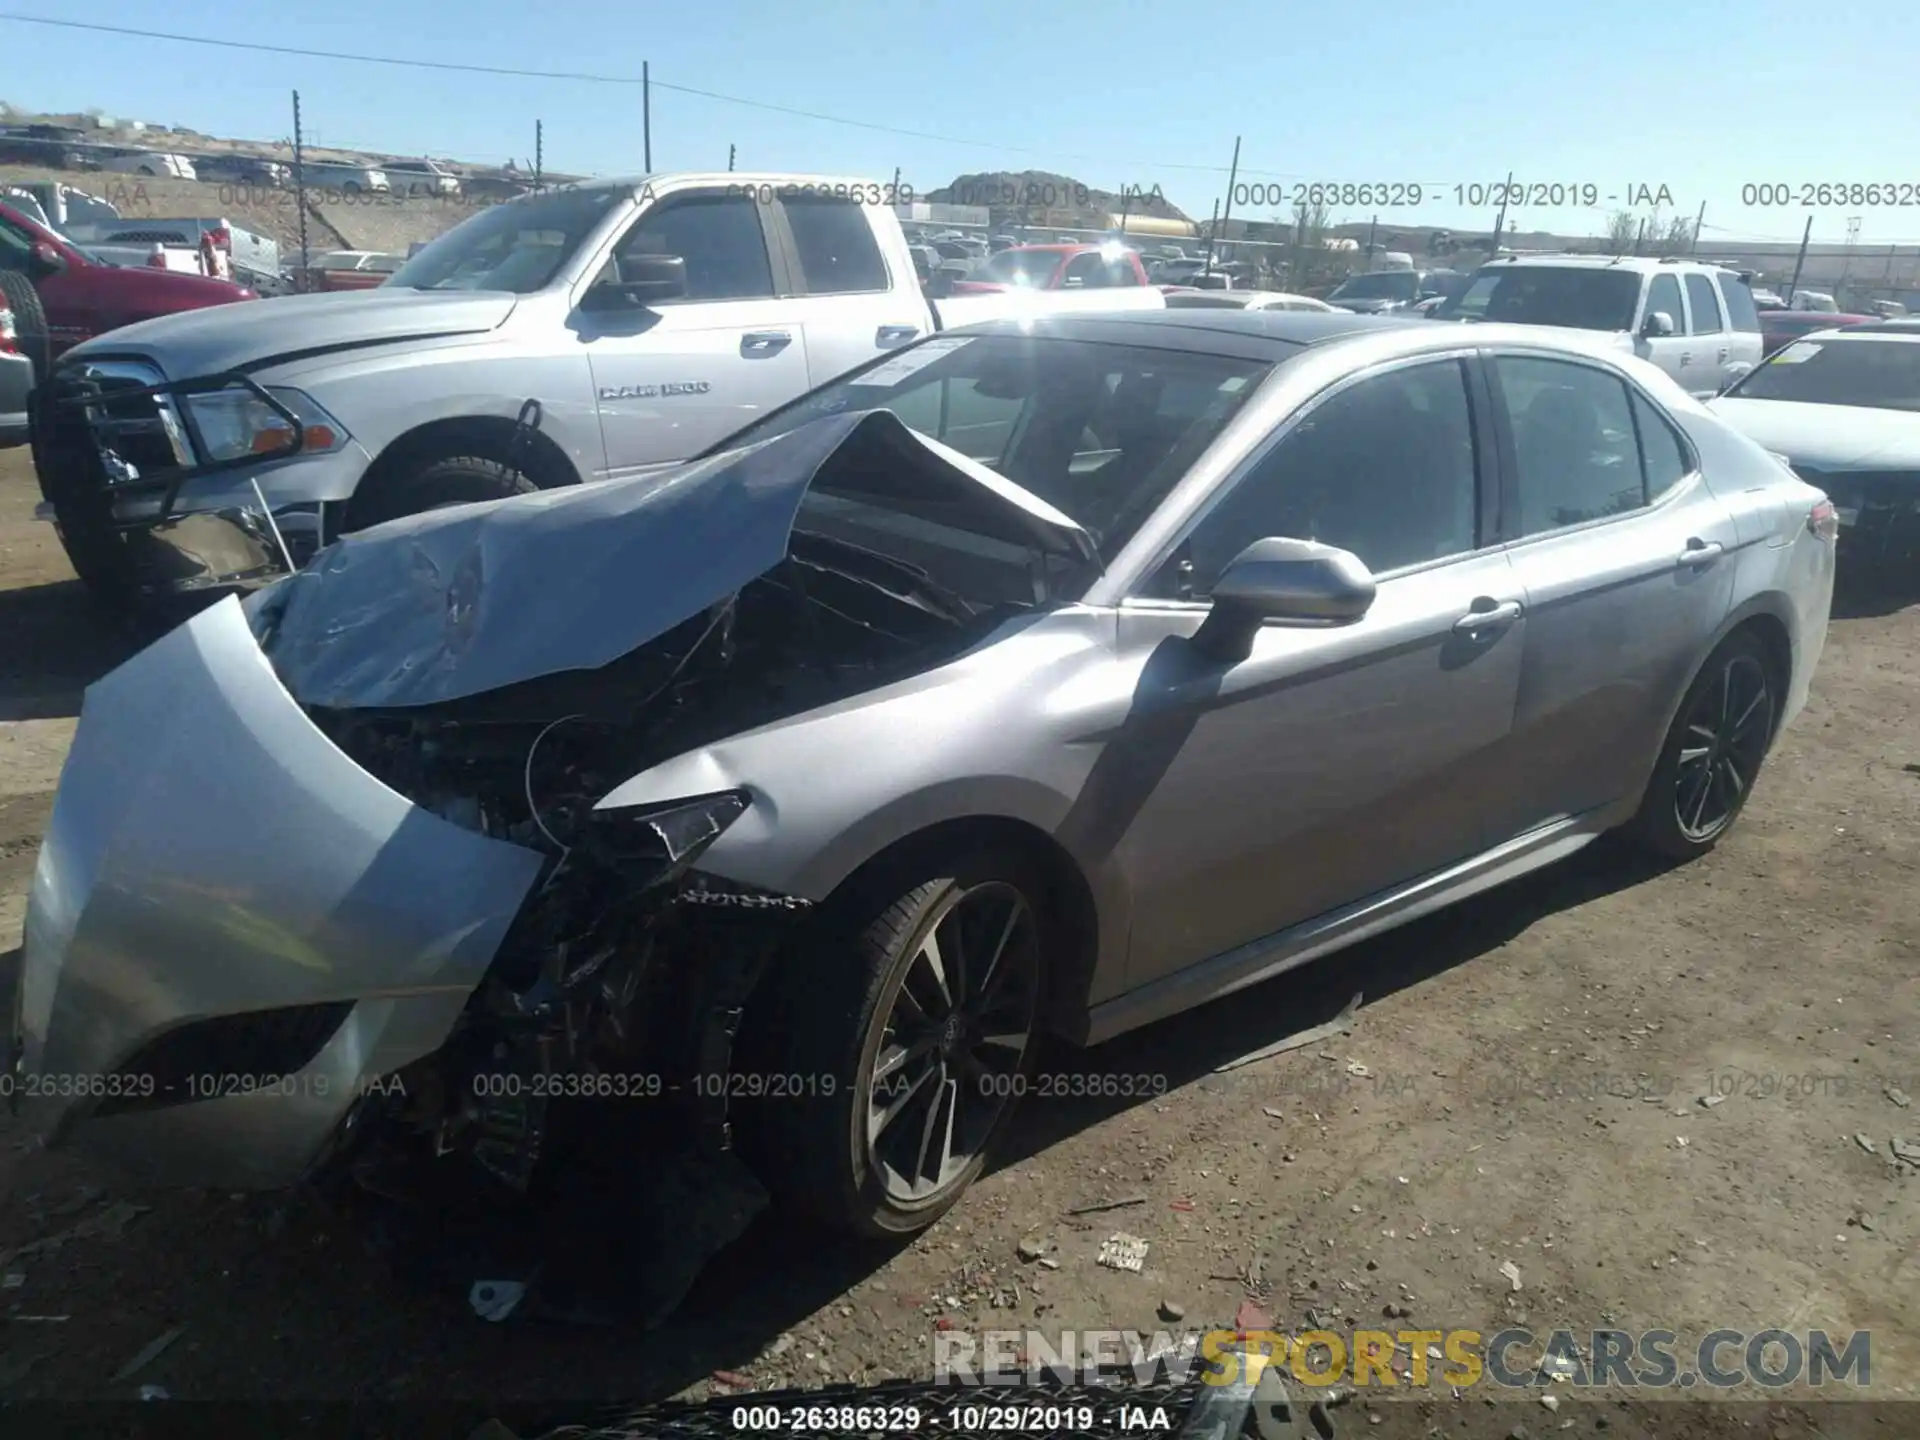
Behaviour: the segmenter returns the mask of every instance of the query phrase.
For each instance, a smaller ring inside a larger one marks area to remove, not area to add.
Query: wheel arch
[[[398,435],[383,448],[358,481],[349,504],[347,527],[352,528],[355,507],[408,473],[439,460],[471,455],[509,465],[517,422],[503,417],[470,415],[443,418],[426,422]],[[526,450],[524,472],[540,490],[579,484],[582,478],[561,445],[539,430],[532,431]]]
[[[1778,592],[1764,592],[1749,598],[1730,612],[1696,662],[1685,673],[1681,683],[1667,701],[1665,717],[1659,732],[1663,745],[1690,691],[1712,658],[1736,632],[1753,632],[1765,651],[1781,702],[1773,719],[1776,738],[1784,719],[1786,697],[1793,679],[1794,626],[1792,601]],[[1657,748],[1648,758],[1640,784],[1633,793],[1635,806],[1639,805],[1658,765],[1660,752]]]
[[[1048,1028],[1072,1040],[1084,1032],[1094,973],[1100,953],[1101,921],[1092,881],[1075,858],[1052,833],[1030,820],[1005,814],[977,813],[940,820],[891,840],[848,872],[822,902],[823,911],[864,909],[927,874],[947,856],[971,849],[1005,849],[1032,865],[1044,891],[1033,898],[1042,906],[1054,950],[1043,1018]]]

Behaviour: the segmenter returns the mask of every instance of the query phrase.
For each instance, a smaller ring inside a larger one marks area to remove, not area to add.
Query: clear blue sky
[[[1908,0],[1856,0],[1825,13],[1773,0],[1710,9],[1627,0],[1609,5],[1373,2],[1283,9],[1249,0],[1180,7],[1067,0],[980,0],[963,7],[833,0],[775,4],[719,0],[676,6],[607,0],[555,0],[532,6],[493,0],[340,0],[294,6],[20,0],[14,13],[327,50],[636,78],[651,63],[655,168],[724,168],[730,142],[742,168],[852,172],[933,188],[968,170],[1040,168],[1108,187],[1153,185],[1198,218],[1224,193],[1234,135],[1242,136],[1242,181],[1419,182],[1423,203],[1380,216],[1406,232],[1490,225],[1491,207],[1462,207],[1453,188],[1504,178],[1599,188],[1598,208],[1509,211],[1525,230],[1598,231],[1632,186],[1666,187],[1687,218],[1705,201],[1707,236],[1798,240],[1807,209],[1742,206],[1743,184],[1878,183],[1890,190],[1878,206],[1841,200],[1813,209],[1815,240],[1841,241],[1854,215],[1863,241],[1920,243],[1920,10]],[[88,109],[245,138],[290,135],[289,91],[299,87],[312,142],[498,162],[532,155],[534,119],[543,119],[547,168],[606,175],[643,168],[639,86],[451,73],[233,50],[7,21],[0,23],[8,78],[0,100],[43,111]],[[921,134],[896,134],[672,92],[679,85]],[[1235,208],[1265,219],[1273,205]]]

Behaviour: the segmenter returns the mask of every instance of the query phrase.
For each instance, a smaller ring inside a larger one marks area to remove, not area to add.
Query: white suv
[[[1654,362],[1697,397],[1710,397],[1759,364],[1764,352],[1759,319],[1749,286],[1738,274],[1715,265],[1687,260],[1557,254],[1500,257],[1481,266],[1457,299],[1437,310],[1433,319],[1502,321],[1613,332],[1640,357]]]

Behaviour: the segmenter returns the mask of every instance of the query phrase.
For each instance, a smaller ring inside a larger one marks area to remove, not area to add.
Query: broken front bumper
[[[231,597],[184,624],[88,689],[34,877],[13,999],[12,1051],[0,1071],[13,1102],[53,1144],[73,1140],[163,1182],[236,1189],[274,1188],[297,1180],[322,1152],[353,1102],[399,1068],[438,1049],[488,967],[543,863],[536,853],[453,826],[389,790],[336,749],[285,691],[255,641],[239,602]]]

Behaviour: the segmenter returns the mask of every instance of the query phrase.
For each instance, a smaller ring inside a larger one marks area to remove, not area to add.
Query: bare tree
[[[1615,255],[1624,255],[1632,248],[1638,235],[1641,222],[1630,210],[1615,211],[1609,218],[1606,239],[1606,252]]]

